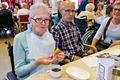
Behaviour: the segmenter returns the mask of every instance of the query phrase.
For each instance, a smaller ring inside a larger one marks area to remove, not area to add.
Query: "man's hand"
[[[116,45],[120,45],[120,40],[115,40],[111,42],[113,43],[109,46],[111,47]]]
[[[87,53],[89,54],[89,55],[94,53],[93,49],[89,49]]]
[[[80,59],[80,57],[75,55],[74,54],[73,61]]]

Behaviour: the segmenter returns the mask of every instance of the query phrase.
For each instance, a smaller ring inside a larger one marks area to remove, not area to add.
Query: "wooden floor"
[[[7,72],[11,71],[11,65],[9,56],[7,50],[7,46],[4,42],[6,41],[6,38],[1,38],[0,36],[0,80],[5,80],[5,79]],[[13,38],[10,38],[10,42],[12,43],[13,42]]]

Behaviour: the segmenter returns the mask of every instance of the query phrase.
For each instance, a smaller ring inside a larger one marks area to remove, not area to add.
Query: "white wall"
[[[43,1],[42,0],[34,0],[34,3],[38,3]]]

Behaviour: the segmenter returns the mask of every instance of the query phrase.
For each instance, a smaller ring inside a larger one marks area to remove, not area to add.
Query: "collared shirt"
[[[77,27],[71,23],[70,25],[63,23],[65,22],[61,20],[58,24],[57,26],[52,26],[50,30],[53,35],[54,38],[56,42],[56,47],[60,48],[60,49],[68,55],[68,57],[72,55],[77,55],[81,56],[82,54],[81,47],[83,47],[82,44],[81,39],[81,35],[79,30],[78,27]]]

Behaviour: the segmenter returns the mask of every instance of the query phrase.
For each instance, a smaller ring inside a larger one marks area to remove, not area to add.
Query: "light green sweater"
[[[30,76],[33,70],[37,69],[39,66],[35,64],[35,60],[33,59],[29,59],[27,56],[29,53],[27,41],[26,34],[27,34],[29,30],[22,32],[18,34],[15,36],[13,46],[14,46],[13,49],[14,59],[15,67],[15,71],[19,80],[23,80]],[[40,46],[43,45],[45,44],[41,44]],[[50,37],[48,38],[52,38],[54,37]],[[50,35],[52,36],[51,33]],[[51,48],[50,49],[51,51]]]

